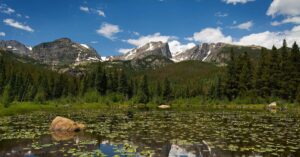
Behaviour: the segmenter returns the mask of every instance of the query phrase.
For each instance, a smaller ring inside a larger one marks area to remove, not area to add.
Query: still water
[[[117,113],[113,111],[86,111],[67,113],[48,113],[44,112],[0,118],[0,157],[17,157],[21,156],[32,157],[89,156],[93,156],[125,157],[130,156],[137,157],[147,156],[168,157],[267,157],[271,156],[292,157],[300,157],[300,117],[298,113],[288,112],[270,113],[266,111],[239,111],[231,110],[229,111],[220,110],[216,111],[137,111],[131,112],[125,111]],[[52,119],[58,115],[67,117],[77,121],[85,122],[88,128],[84,131],[76,133],[70,132],[49,132],[49,126]]]

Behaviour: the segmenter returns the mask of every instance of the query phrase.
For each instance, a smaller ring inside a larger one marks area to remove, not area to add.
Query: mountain
[[[29,55],[30,51],[31,51],[31,47],[27,47],[23,44],[15,40],[0,40],[0,49],[7,51],[10,51],[16,54],[23,55]]]
[[[175,62],[179,62],[193,60],[197,61],[221,64],[225,63],[229,58],[229,52],[233,49],[234,53],[240,53],[247,52],[251,58],[258,58],[262,47],[256,46],[241,46],[222,43],[204,43],[193,47],[182,52],[179,52],[173,57],[168,43],[158,42],[150,42],[144,45],[131,50],[124,55],[118,56],[103,57],[99,56],[95,49],[87,45],[83,44],[77,43],[68,38],[61,38],[56,40],[39,44],[33,48],[27,47],[23,44],[14,40],[3,41],[5,40],[0,41],[0,49],[12,52],[19,61],[49,66],[53,69],[63,73],[65,72],[69,73],[79,73],[76,71],[86,71],[84,64],[85,65],[94,62],[105,61],[108,65],[115,66],[115,64],[128,67],[135,70],[156,69],[169,65]],[[84,66],[77,66],[82,65]]]
[[[242,46],[234,45],[223,43],[215,43],[207,44],[209,43],[204,43],[200,45],[199,45],[180,53],[172,57],[172,61],[178,62],[188,60],[199,60],[205,62],[223,63],[227,61],[229,58],[229,52],[230,52],[232,48],[234,53],[239,53],[248,52],[251,56],[256,57],[258,57],[261,49],[263,47],[255,46]]]
[[[158,42],[150,42],[140,47],[138,47],[132,50],[121,56],[117,56],[112,58],[114,60],[133,60],[140,59],[144,58],[148,56],[158,56],[162,57],[171,58],[172,56],[169,47],[168,43]]]
[[[101,58],[98,54],[95,49],[84,44],[75,43],[70,39],[66,38],[62,38],[51,42],[42,43],[38,45],[33,47],[30,56],[35,59],[45,64],[56,66],[75,64],[79,64],[83,62],[88,62],[99,61],[102,59]]]

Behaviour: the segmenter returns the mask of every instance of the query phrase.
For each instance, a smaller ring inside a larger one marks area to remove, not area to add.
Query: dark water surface
[[[114,113],[114,111],[103,112],[99,111],[84,111],[72,113],[57,114],[44,112],[31,114],[0,118],[0,156],[10,156],[17,157],[22,156],[33,157],[37,156],[44,157],[77,156],[127,156],[190,157],[267,157],[271,156],[290,157],[300,157],[300,118],[298,114],[286,112],[278,113],[247,111],[230,111],[153,111],[143,112],[139,111],[133,112],[122,112]],[[88,128],[84,131],[78,133],[62,132],[50,132],[48,129],[52,119],[58,115],[64,116],[74,120],[86,123]]]

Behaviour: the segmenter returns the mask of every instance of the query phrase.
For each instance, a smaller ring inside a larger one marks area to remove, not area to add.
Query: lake
[[[17,157],[21,156],[32,157],[89,156],[107,156],[124,157],[128,156],[181,157],[267,157],[271,156],[290,157],[300,157],[300,119],[298,113],[285,111],[283,112],[271,113],[267,111],[242,110],[227,110],[175,111],[169,110],[167,111],[91,111],[49,113],[43,112],[39,112],[32,114],[20,115],[0,118],[0,156]],[[87,124],[87,129],[78,133],[68,132],[49,132],[49,126],[52,120],[57,115],[64,116]]]

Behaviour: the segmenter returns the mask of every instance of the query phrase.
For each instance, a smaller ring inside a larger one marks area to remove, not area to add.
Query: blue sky
[[[200,43],[207,42],[224,42],[243,45],[259,45],[267,47],[274,45],[279,46],[284,38],[288,39],[289,44],[295,41],[300,41],[300,3],[295,0],[180,0],[87,0],[85,1],[75,0],[0,0],[0,39],[8,40],[12,39],[17,40],[29,46],[33,46],[39,43],[53,40],[63,37],[67,37],[77,42],[93,46],[102,56],[117,55],[137,46],[141,46],[147,42],[152,41],[158,41],[169,42],[172,53],[179,52]]]

